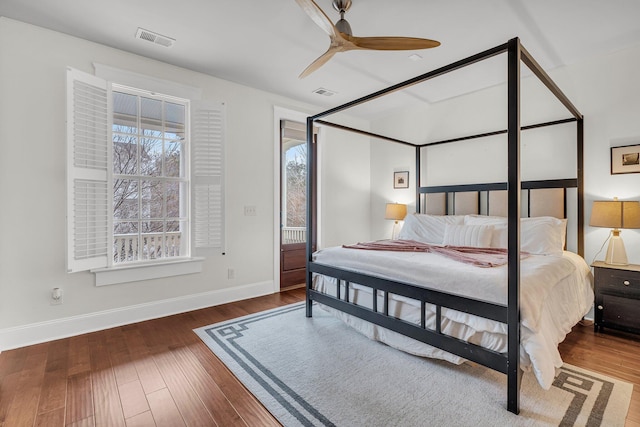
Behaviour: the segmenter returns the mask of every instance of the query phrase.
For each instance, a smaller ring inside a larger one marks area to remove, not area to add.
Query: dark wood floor
[[[279,424],[192,332],[194,328],[263,310],[304,300],[304,289],[295,289],[286,292],[121,327],[4,352],[0,353],[0,427],[29,426],[179,426],[183,425],[220,426],[275,426]],[[595,334],[592,327],[577,325],[560,348],[566,362],[635,383],[631,406],[626,426],[640,426],[640,341],[634,336],[618,334]]]

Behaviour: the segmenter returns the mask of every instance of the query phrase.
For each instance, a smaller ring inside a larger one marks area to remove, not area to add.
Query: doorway
[[[280,127],[280,272],[280,290],[304,285],[306,278],[306,250],[307,238],[311,238],[313,250],[317,249],[315,236],[307,236],[307,161],[306,124],[287,120],[280,120]],[[315,223],[316,189],[312,188],[312,213]],[[314,142],[312,146],[314,162],[317,157],[316,133],[314,130]]]

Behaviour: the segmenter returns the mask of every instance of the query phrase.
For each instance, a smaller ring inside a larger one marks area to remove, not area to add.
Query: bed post
[[[521,376],[519,370],[520,322],[520,211],[521,187],[520,164],[520,42],[517,37],[508,41],[508,93],[507,97],[508,109],[508,317],[508,351],[507,374],[508,389],[507,410],[515,414],[519,414],[519,396]]]
[[[315,233],[316,226],[313,220],[313,189],[315,185],[314,181],[316,174],[314,168],[315,162],[313,158],[314,154],[313,146],[314,140],[313,125],[314,121],[312,117],[307,117],[306,127],[307,145],[307,177],[306,200],[306,226],[307,230],[306,247],[306,317],[312,317],[312,301],[311,297],[312,275],[309,264],[312,260],[313,252],[313,237]]]
[[[416,146],[415,150],[416,172],[415,171],[416,177],[416,190],[415,188],[416,194],[416,213],[421,213],[422,211],[420,195],[421,175],[421,146]]]
[[[584,151],[584,120],[581,115],[577,122],[577,141],[576,145],[577,153],[577,229],[577,251],[580,256],[584,257]]]

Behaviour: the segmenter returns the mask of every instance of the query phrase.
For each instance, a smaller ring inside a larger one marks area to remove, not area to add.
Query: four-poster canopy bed
[[[415,147],[416,187],[416,213],[423,213],[431,194],[444,194],[444,214],[456,214],[455,199],[465,194],[476,194],[479,215],[491,213],[488,200],[500,192],[506,195],[506,218],[503,223],[507,265],[501,268],[503,281],[506,274],[507,296],[497,302],[476,293],[469,297],[447,289],[438,289],[428,284],[421,286],[407,276],[390,277],[386,274],[362,270],[331,263],[332,256],[323,258],[311,251],[315,242],[307,241],[306,315],[311,318],[313,300],[342,314],[352,323],[365,321],[370,335],[384,333],[388,330],[444,351],[454,359],[476,362],[507,375],[507,410],[519,413],[519,393],[521,376],[521,273],[521,197],[524,190],[528,203],[526,217],[539,210],[531,205],[538,193],[557,188],[562,196],[562,213],[566,218],[567,194],[575,194],[577,242],[577,253],[582,257],[584,248],[583,227],[584,222],[583,199],[583,118],[579,112],[520,43],[519,39],[515,38],[504,44],[308,118],[308,189],[313,188],[315,173],[311,147],[313,126],[320,124]],[[508,129],[494,132],[418,145],[321,120],[327,116],[503,53],[507,54],[507,89]],[[506,133],[508,149],[507,182],[432,187],[421,185],[421,153],[426,147]],[[576,144],[577,160],[576,175],[571,178],[522,182],[520,175],[520,130],[575,122],[577,131]],[[571,118],[524,127],[520,123],[520,64],[521,60],[571,114]],[[457,315],[484,319],[504,325],[504,348],[492,349],[482,345],[483,338],[474,343],[460,338],[460,334],[450,332],[451,319]],[[404,300],[415,303],[417,312],[402,320],[397,314],[405,310],[398,305]],[[308,198],[307,217],[308,236],[315,235],[315,220],[312,216],[311,198]],[[530,332],[525,318],[526,342],[538,331]],[[560,331],[552,340],[562,340],[566,331]],[[525,262],[527,271],[522,280],[528,282],[529,259]],[[332,282],[313,282],[319,278],[331,278]],[[398,254],[390,263],[403,262]],[[461,269],[495,270],[468,266]],[[529,301],[524,299],[525,311],[529,311]],[[584,303],[577,309],[584,316]],[[481,200],[486,200],[486,210],[481,205]],[[582,271],[583,279],[591,273]],[[543,257],[546,263],[554,257]],[[555,308],[542,308],[545,313]],[[342,251],[334,258],[343,258]],[[545,269],[546,264],[535,268]],[[531,294],[525,287],[525,294]]]

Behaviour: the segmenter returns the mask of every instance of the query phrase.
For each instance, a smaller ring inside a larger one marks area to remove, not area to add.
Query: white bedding
[[[532,370],[541,386],[546,389],[550,388],[557,368],[563,364],[557,347],[571,329],[590,309],[593,302],[592,277],[589,266],[580,256],[566,251],[560,256],[532,255],[521,261],[521,326],[520,365],[523,370]],[[334,247],[320,250],[313,255],[316,262],[474,298],[507,305],[507,266],[483,268],[461,263],[433,253],[374,251]],[[500,352],[507,352],[507,328],[504,324],[453,310],[442,308],[442,332]],[[349,315],[330,309],[337,316],[367,336],[404,351],[421,356],[443,359],[458,364],[464,362],[462,358]],[[416,323],[420,322],[420,302],[393,294],[389,303],[391,315]],[[353,284],[350,301],[371,308],[372,298],[370,288]],[[315,289],[335,296],[336,279],[315,275],[312,283]],[[427,327],[433,328],[435,315],[427,313]],[[381,311],[382,301],[380,292],[378,306]]]

